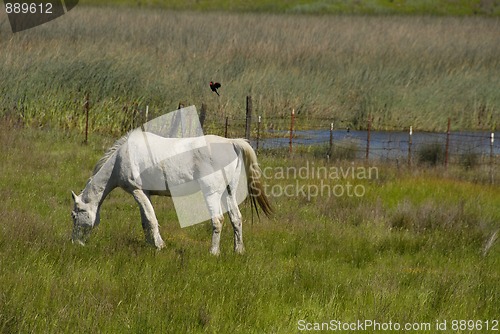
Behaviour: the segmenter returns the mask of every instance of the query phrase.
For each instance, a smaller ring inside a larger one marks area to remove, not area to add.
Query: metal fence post
[[[493,155],[494,149],[494,132],[491,132],[490,139],[490,163],[489,161],[490,167],[490,183],[493,184],[494,184],[494,175],[493,171],[494,153]]]
[[[449,148],[450,130],[451,120],[452,119],[448,118],[447,133],[446,139],[445,154],[445,167],[447,170],[449,158]]]
[[[333,121],[330,125],[330,129],[329,146],[328,158],[329,160],[332,154],[333,148]]]
[[[292,154],[293,148],[293,134],[294,126],[295,114],[294,109],[292,109],[291,114],[290,130],[289,133],[290,133],[289,140],[289,153]]]
[[[370,159],[369,158],[370,143],[371,131],[371,116],[368,120],[367,135],[366,155],[366,160]]]
[[[410,126],[409,133],[408,151],[408,166],[411,167],[412,161],[412,135],[413,133],[412,126]]]
[[[257,129],[256,147],[256,151],[258,151],[259,147],[260,133],[261,120],[261,116],[259,114],[258,118]]]

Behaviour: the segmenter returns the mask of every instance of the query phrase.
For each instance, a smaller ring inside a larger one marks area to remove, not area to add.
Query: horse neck
[[[106,162],[97,173],[92,176],[87,183],[85,188],[82,193],[82,198],[85,203],[96,205],[98,209],[106,197],[116,186],[116,184],[113,180],[111,176],[114,168],[114,164],[116,159],[116,154],[113,154]]]

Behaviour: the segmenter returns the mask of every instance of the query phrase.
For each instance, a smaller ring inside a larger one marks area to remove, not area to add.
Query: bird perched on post
[[[213,92],[214,92],[219,96],[220,96],[217,90],[217,89],[221,87],[221,84],[217,82],[213,83],[215,82],[210,81],[210,87]]]

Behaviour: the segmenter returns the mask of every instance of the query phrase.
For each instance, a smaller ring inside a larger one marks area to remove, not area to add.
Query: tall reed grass
[[[207,123],[221,123],[225,116],[243,117],[245,96],[253,95],[255,113],[271,117],[287,117],[291,108],[306,118],[322,117],[352,128],[363,128],[371,116],[375,128],[405,128],[412,124],[415,129],[444,130],[448,116],[456,129],[490,129],[496,126],[500,117],[500,49],[498,41],[500,30],[498,19],[481,17],[311,16],[168,11],[157,9],[90,7],[81,6],[57,20],[34,29],[12,35],[5,24],[0,25],[0,114],[29,124],[83,129],[83,98],[87,91],[91,97],[91,128],[95,131],[121,133],[131,116],[131,106],[137,103],[142,111],[148,104],[153,115],[176,109],[179,103],[200,105],[206,102],[208,109]],[[222,82],[221,98],[212,93],[207,85],[212,79]]]

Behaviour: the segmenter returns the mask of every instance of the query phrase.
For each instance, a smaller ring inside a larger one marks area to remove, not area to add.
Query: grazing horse
[[[72,194],[74,205],[72,213],[73,223],[72,241],[83,245],[88,238],[93,227],[98,226],[100,219],[99,215],[101,205],[108,194],[116,187],[120,187],[132,195],[139,206],[146,241],[158,249],[164,248],[164,242],[159,233],[158,222],[150,199],[151,195],[172,196],[182,196],[194,191],[201,191],[204,199],[204,208],[209,214],[213,226],[211,253],[218,256],[223,219],[223,212],[227,211],[234,230],[234,250],[241,254],[244,250],[242,235],[242,217],[238,207],[236,194],[239,181],[246,181],[245,197],[248,191],[253,207],[257,208],[257,204],[268,217],[272,212],[272,208],[264,190],[256,155],[249,143],[243,139],[229,139],[212,135],[184,138],[166,138],[152,133],[138,130],[130,132],[115,143],[96,164],[93,174],[80,195]],[[143,143],[147,142],[147,150]],[[235,159],[227,159],[233,155]],[[191,211],[196,210],[195,205]]]

